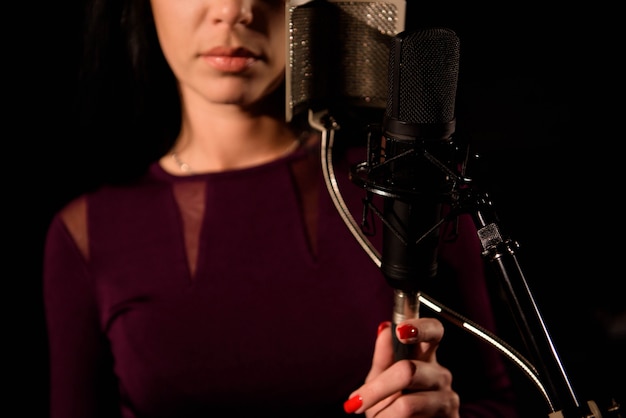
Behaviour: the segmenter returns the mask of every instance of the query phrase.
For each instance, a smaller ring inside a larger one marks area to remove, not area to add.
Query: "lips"
[[[222,72],[231,73],[236,73],[243,72],[256,62],[260,58],[248,49],[242,48],[217,47],[201,54],[202,59],[215,69]]]

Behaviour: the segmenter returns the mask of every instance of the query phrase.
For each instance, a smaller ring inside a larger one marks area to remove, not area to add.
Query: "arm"
[[[111,402],[110,396],[113,392],[111,365],[108,354],[107,346],[98,315],[96,291],[84,253],[80,250],[61,217],[56,216],[49,227],[45,246],[43,280],[45,309],[49,346],[50,372],[50,418],[76,418],[114,416],[108,413],[112,410],[119,409],[116,402]]]

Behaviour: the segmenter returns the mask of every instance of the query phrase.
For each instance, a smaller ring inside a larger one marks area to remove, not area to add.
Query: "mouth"
[[[235,48],[229,47],[224,47],[220,46],[201,53],[200,55],[207,58],[212,57],[239,58],[244,58],[251,59],[255,60],[262,59],[262,56],[246,48],[242,47]]]
[[[244,71],[250,67],[262,57],[245,48],[216,47],[206,52],[200,54],[203,60],[215,69],[221,72],[228,73],[239,73]]]

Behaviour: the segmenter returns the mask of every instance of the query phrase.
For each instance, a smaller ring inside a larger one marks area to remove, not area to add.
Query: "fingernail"
[[[344,403],[344,409],[346,413],[353,413],[359,409],[362,405],[363,401],[361,396],[357,394],[349,399]]]
[[[417,338],[418,331],[415,327],[411,325],[406,324],[398,327],[397,328],[397,329],[400,339],[409,340],[413,340]]]
[[[381,335],[379,334],[385,329],[391,326],[391,322],[389,321],[384,321],[380,323],[377,330],[377,335]]]

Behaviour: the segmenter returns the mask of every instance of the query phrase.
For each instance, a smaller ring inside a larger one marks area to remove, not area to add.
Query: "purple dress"
[[[352,391],[362,384],[370,365],[378,323],[391,319],[392,289],[343,223],[325,188],[319,160],[319,143],[314,141],[279,160],[253,168],[188,176],[169,175],[156,162],[140,180],[124,186],[107,186],[75,199],[56,215],[49,228],[45,249],[44,290],[49,340],[52,418],[139,417],[321,417],[344,416],[342,405]],[[513,416],[510,382],[503,362],[495,352],[471,339],[457,344],[448,324],[438,361],[453,370],[466,416]],[[479,245],[469,218],[461,217],[459,239],[442,247],[440,263],[456,273],[447,281],[453,294],[460,294],[465,315],[490,329],[494,323],[485,287]],[[350,182],[346,169],[365,156],[364,150],[355,150],[335,166],[344,198],[360,220],[364,191]]]

